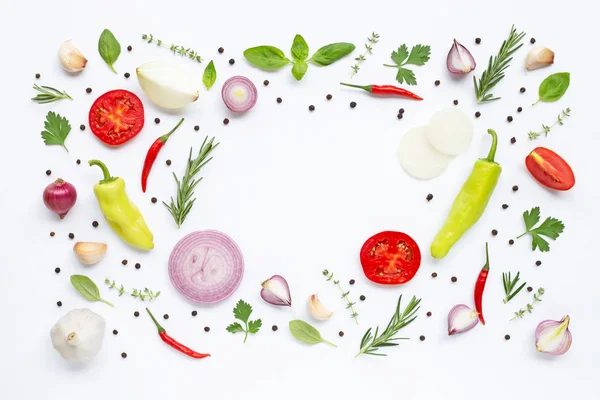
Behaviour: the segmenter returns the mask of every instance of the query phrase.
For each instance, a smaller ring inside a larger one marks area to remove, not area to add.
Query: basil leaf
[[[301,320],[293,320],[289,322],[289,327],[290,331],[295,338],[305,343],[309,344],[326,343],[335,347],[337,347],[336,345],[323,339],[320,334],[318,330],[311,325]]]
[[[539,90],[539,98],[537,102],[542,101],[549,102],[553,102],[559,100],[565,93],[569,86],[570,82],[570,73],[566,72],[559,72],[551,75],[544,79],[540,85]]]
[[[99,39],[98,44],[98,50],[100,54],[103,59],[109,66],[113,72],[117,73],[113,66],[120,54],[121,50],[120,44],[110,30],[105,29],[102,33]]]
[[[341,43],[335,43],[324,46],[317,50],[317,51],[309,60],[316,64],[324,66],[329,65],[349,54],[356,48],[353,44],[349,43],[339,42]]]
[[[213,61],[211,60],[204,70],[202,81],[206,88],[209,89],[213,86],[216,80],[217,74]]]
[[[301,35],[297,34],[294,39],[293,44],[291,48],[291,53],[294,60],[298,60],[305,61],[308,57],[309,49],[307,43]]]
[[[264,69],[277,69],[283,67],[291,62],[280,49],[272,46],[259,46],[244,50],[244,57],[254,66]]]
[[[84,275],[71,275],[70,280],[72,285],[82,296],[88,300],[93,301],[100,301],[112,306],[112,304],[104,300],[100,297],[100,293],[98,288],[96,284],[88,277]]]
[[[307,71],[308,67],[308,65],[305,61],[299,60],[294,63],[294,65],[292,69],[292,73],[293,75],[298,81],[301,80]]]

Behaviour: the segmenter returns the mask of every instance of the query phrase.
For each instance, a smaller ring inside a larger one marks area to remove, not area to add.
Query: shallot
[[[278,306],[291,306],[292,302],[289,286],[285,278],[279,275],[273,275],[272,277],[261,283],[262,289],[260,293],[261,298],[270,304]]]
[[[472,71],[476,68],[476,62],[471,54],[464,46],[459,43],[454,39],[453,45],[450,50],[447,57],[447,68],[451,73],[456,74],[466,74]]]
[[[77,198],[77,191],[73,185],[59,178],[54,182],[50,184],[44,189],[43,198],[44,203],[49,210],[58,214],[61,219],[65,217],[71,208],[75,205]]]
[[[549,320],[542,321],[537,327],[535,332],[536,348],[538,351],[552,355],[561,355],[567,352],[571,346],[572,342],[572,336],[568,328],[570,321],[570,317],[567,315],[559,321]]]
[[[448,335],[453,335],[466,332],[470,330],[475,327],[479,323],[479,319],[477,311],[470,308],[466,305],[462,304],[458,304],[451,309],[448,315]]]

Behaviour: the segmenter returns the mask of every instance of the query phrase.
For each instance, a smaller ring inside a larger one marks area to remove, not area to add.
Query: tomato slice
[[[575,183],[575,176],[570,166],[566,161],[553,151],[543,147],[537,147],[526,157],[525,162],[527,168],[531,174],[538,182],[547,187],[555,190],[566,191],[573,187]]]
[[[144,108],[142,102],[134,93],[120,89],[107,92],[102,95],[93,103],[89,113],[89,125],[91,130],[96,137],[109,146],[120,146],[135,137],[142,129],[144,125]]]
[[[365,276],[370,280],[377,283],[392,285],[405,283],[409,281],[414,277],[420,266],[421,262],[421,255],[420,250],[416,242],[408,235],[401,232],[385,231],[377,234],[368,239],[362,247],[360,254],[360,260]]]

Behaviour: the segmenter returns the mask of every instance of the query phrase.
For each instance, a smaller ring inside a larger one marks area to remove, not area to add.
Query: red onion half
[[[73,185],[59,178],[54,182],[50,184],[44,189],[43,198],[44,203],[49,210],[59,215],[61,219],[63,219],[76,202],[77,196],[77,191]]]
[[[466,305],[462,304],[458,304],[451,309],[448,315],[448,335],[453,335],[466,332],[470,330],[478,324],[479,320],[479,316],[476,310],[472,309]]]
[[[258,96],[256,87],[248,78],[241,76],[235,76],[228,79],[224,84],[222,88],[222,97],[225,104],[231,111],[238,112],[245,112],[253,108],[256,103]]]
[[[244,270],[243,256],[239,247],[230,237],[218,231],[212,230],[192,232],[183,238],[175,246],[169,258],[169,275],[172,283],[177,290],[191,301],[207,304],[220,302],[233,294],[240,284]]]
[[[279,275],[275,275],[261,283],[262,288],[260,295],[263,300],[270,304],[278,306],[291,306],[292,302],[289,286],[285,278]]]
[[[465,74],[470,72],[476,68],[476,62],[471,54],[464,46],[459,43],[454,39],[453,45],[450,50],[447,57],[447,68],[451,73],[456,74]]]

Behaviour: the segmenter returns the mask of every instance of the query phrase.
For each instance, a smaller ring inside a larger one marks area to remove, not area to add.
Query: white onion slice
[[[235,76],[228,79],[224,84],[222,88],[222,97],[225,104],[231,111],[238,112],[245,112],[253,108],[256,103],[258,96],[256,87],[248,78],[241,76]]]
[[[423,125],[412,129],[405,133],[401,140],[397,154],[400,162],[402,166],[408,174],[418,179],[430,179],[440,175],[447,167],[452,158],[451,156],[438,152],[427,140],[425,128]]]
[[[454,108],[450,108],[436,112],[431,118],[426,128],[427,134],[427,138],[432,146],[440,152],[449,155],[457,155],[465,152],[468,148],[471,142],[473,134],[473,128],[471,120],[464,112]]]

